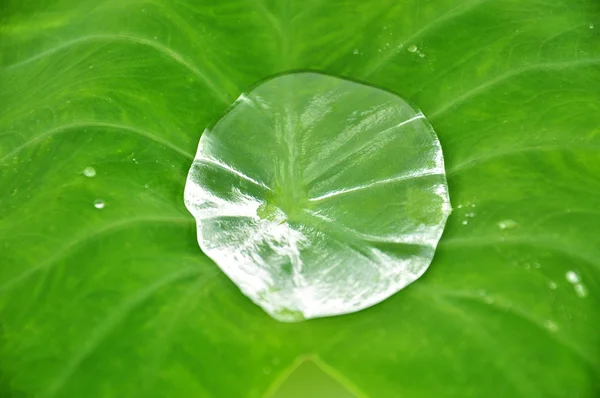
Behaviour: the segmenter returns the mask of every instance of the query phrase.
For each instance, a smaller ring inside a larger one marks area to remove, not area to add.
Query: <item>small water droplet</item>
[[[579,283],[575,285],[575,291],[578,297],[582,298],[587,296],[588,293],[586,288],[583,284]]]
[[[553,281],[549,281],[547,285],[548,285],[548,286],[551,290],[555,290],[557,288],[557,284]]]
[[[105,207],[105,203],[104,201],[100,199],[96,199],[94,202],[94,207],[98,209],[103,209]]]
[[[157,40],[157,36],[152,37],[155,39],[153,40]]]
[[[463,206],[464,205],[460,204],[456,207],[459,209],[461,209]]]
[[[358,49],[354,49],[353,53],[354,55],[358,55],[359,54],[359,50]]]
[[[541,267],[540,263],[536,262],[533,263],[533,268],[539,269]]]
[[[462,223],[462,225],[467,225],[468,224],[468,220],[463,220]]]
[[[145,184],[144,186],[147,190],[148,188],[149,190],[150,186],[149,184]]]
[[[558,330],[558,326],[555,322],[551,320],[547,320],[544,324],[544,327],[548,330],[552,332],[556,332]]]
[[[578,274],[576,272],[572,271],[568,271],[565,276],[567,281],[573,284],[579,283],[580,282],[580,278]]]
[[[84,168],[83,172],[84,176],[89,177],[95,177],[96,175],[96,171],[94,167],[89,166],[85,168]]]
[[[269,367],[265,367],[263,370],[264,373],[266,374],[270,374],[271,372],[271,368]]]
[[[416,45],[412,44],[414,45],[410,45],[407,49],[409,52],[413,53],[417,52],[418,49]]]
[[[465,216],[472,218],[474,218],[476,215],[476,213],[472,212],[470,213],[469,213]]]
[[[589,27],[591,29],[593,29],[594,28],[594,24],[590,24]]]
[[[499,221],[497,225],[500,230],[505,230],[514,228],[519,225],[518,224],[516,221],[508,219],[508,220]]]
[[[419,57],[424,58],[425,56],[425,54],[421,52],[419,53]]]

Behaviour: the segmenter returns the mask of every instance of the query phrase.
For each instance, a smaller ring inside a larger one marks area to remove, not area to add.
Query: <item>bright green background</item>
[[[12,397],[260,397],[281,371],[300,355],[316,355],[368,397],[592,397],[600,395],[600,4],[596,0],[346,1],[101,1],[3,1],[0,28],[0,395]],[[237,95],[272,74],[307,68],[345,76],[392,90],[418,106],[430,118],[444,148],[452,203],[455,207],[431,267],[422,279],[378,306],[356,314],[295,324],[276,323],[248,300],[196,246],[194,221],[183,206],[184,179],[203,128],[220,117]],[[589,294],[581,299],[564,277],[569,269],[578,272]],[[80,174],[85,166],[94,166],[99,174],[91,180]],[[496,223],[514,219],[519,226],[502,231]],[[97,197],[106,200],[106,208],[98,211],[92,204]],[[406,51],[414,43],[426,57]]]

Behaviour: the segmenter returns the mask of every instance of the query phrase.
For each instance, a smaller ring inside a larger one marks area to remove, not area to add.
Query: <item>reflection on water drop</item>
[[[359,50],[358,49],[354,49],[353,53],[354,55],[358,55],[359,54]]]
[[[576,294],[580,297],[582,298],[587,296],[588,294],[586,287],[583,284],[579,283],[574,286]]]
[[[94,202],[94,207],[98,209],[103,209],[105,207],[105,203],[104,201],[100,199],[96,199]]]
[[[412,44],[414,45],[410,45],[407,49],[409,52],[413,53],[417,52],[418,49],[416,45]]]
[[[594,24],[590,24],[589,27],[591,29],[593,29],[594,28]]]
[[[515,228],[518,224],[516,221],[508,219],[508,220],[499,221],[497,225],[500,230],[505,230]]]
[[[426,55],[422,52],[421,51],[418,55],[420,56],[418,57],[424,58],[425,56]]]
[[[89,167],[84,168],[83,173],[83,175],[90,178],[96,176],[96,171],[94,167],[89,166]]]
[[[462,223],[462,225],[467,225],[468,224],[468,220],[463,220]]]
[[[555,322],[551,320],[547,320],[544,324],[544,326],[547,330],[551,332],[555,332],[558,331],[558,326]]]
[[[547,285],[548,285],[548,286],[551,290],[555,290],[557,288],[557,284],[553,281],[549,281]]]
[[[580,282],[580,278],[578,274],[576,272],[572,271],[568,271],[565,276],[567,281],[573,284],[579,283]]]

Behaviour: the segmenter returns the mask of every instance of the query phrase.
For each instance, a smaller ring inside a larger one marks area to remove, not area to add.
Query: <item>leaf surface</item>
[[[596,397],[600,391],[600,210],[600,6],[592,0],[525,2],[513,0],[424,1],[319,1],[294,2],[265,0],[201,1],[103,1],[92,4],[66,1],[4,1],[0,29],[0,393],[16,397],[261,397],[280,372],[301,355],[314,354],[367,397]],[[454,208],[429,271],[415,283],[379,305],[354,314],[290,325],[274,321],[248,300],[197,247],[194,222],[182,203],[185,180],[201,131],[220,118],[239,94],[271,75],[305,68],[358,80],[396,93],[421,109],[436,130],[444,151],[449,188]],[[97,175],[88,178],[82,170],[93,166]],[[570,270],[578,275],[577,284],[566,279]],[[100,210],[93,205],[99,198],[106,205]]]

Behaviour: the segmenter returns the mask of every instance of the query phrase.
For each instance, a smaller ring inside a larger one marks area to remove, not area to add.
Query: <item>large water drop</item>
[[[185,203],[197,221],[198,241],[202,249],[239,287],[244,293],[276,319],[290,321],[355,312],[380,302],[419,278],[429,266],[451,208],[448,193],[441,147],[433,128],[423,114],[392,93],[354,82],[314,73],[295,73],[268,80],[237,100],[228,113],[202,135],[196,157],[189,173],[185,191]]]

